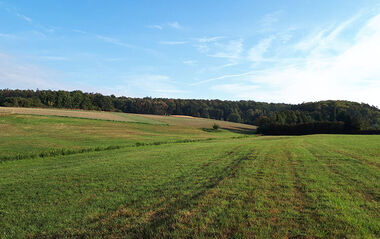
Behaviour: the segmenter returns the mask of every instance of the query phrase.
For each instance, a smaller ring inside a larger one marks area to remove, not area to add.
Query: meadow
[[[0,108],[0,123],[0,238],[380,238],[380,135],[254,136],[255,127],[241,124],[195,118],[96,112],[70,113],[72,111],[35,109]],[[221,126],[220,130],[211,130],[214,122]]]

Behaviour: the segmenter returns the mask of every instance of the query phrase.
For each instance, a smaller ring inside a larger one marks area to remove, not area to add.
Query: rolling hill
[[[48,109],[0,108],[0,238],[7,238],[237,238],[376,238],[380,236],[379,226],[380,136],[374,135],[258,136],[251,134],[255,127],[247,125],[188,117],[126,114],[110,112],[96,112]],[[217,121],[223,129],[213,130],[211,125]]]

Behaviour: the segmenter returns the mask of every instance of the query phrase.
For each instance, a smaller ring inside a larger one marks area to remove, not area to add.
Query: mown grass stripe
[[[80,149],[59,149],[51,151],[44,152],[31,154],[22,154],[10,156],[7,156],[0,158],[0,163],[8,161],[17,160],[38,158],[53,157],[84,153],[114,150],[125,148],[133,147],[152,146],[156,146],[166,144],[173,144],[188,143],[220,140],[224,140],[226,139],[210,138],[204,139],[189,139],[170,141],[143,142],[137,142],[133,144],[129,145],[112,145],[104,147],[100,146]],[[228,139],[233,139],[246,138],[250,136],[235,136]]]

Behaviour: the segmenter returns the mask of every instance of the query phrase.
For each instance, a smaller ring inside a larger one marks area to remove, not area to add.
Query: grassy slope
[[[73,117],[78,118],[97,119],[114,121],[133,122],[137,123],[156,124],[167,124],[181,126],[189,126],[208,127],[216,121],[222,128],[231,129],[241,130],[243,131],[252,130],[256,128],[255,126],[231,122],[185,116],[165,116],[159,115],[139,114],[135,114],[115,112],[92,111],[78,110],[63,109],[41,108],[31,108],[9,107],[0,107],[0,114],[5,114],[9,113],[13,114],[34,115],[54,116]]]
[[[138,142],[149,143],[160,141],[171,141],[191,139],[194,140],[210,138],[220,138],[237,135],[231,131],[253,131],[255,127],[246,125],[198,118],[192,119],[184,119],[165,116],[144,115],[104,112],[90,112],[82,111],[81,114],[85,114],[95,119],[71,118],[66,116],[74,112],[73,116],[78,118],[77,111],[48,109],[12,108],[1,108],[2,111],[12,111],[18,114],[6,114],[0,115],[0,159],[8,159],[29,157],[41,154],[47,155],[65,150],[67,151],[90,150],[99,147],[105,148],[109,146],[123,146],[134,145]],[[214,122],[218,122],[226,130],[216,133],[206,132],[200,128],[210,128]],[[127,119],[127,121],[119,121],[93,120],[106,118],[111,119],[116,114],[118,118],[113,119]],[[67,117],[52,116],[53,113],[59,115],[63,115]],[[30,115],[19,115],[22,113],[34,113]],[[46,114],[46,116],[34,115],[36,114]],[[103,117],[98,117],[99,113]]]
[[[23,148],[11,143],[11,137],[20,137],[19,128],[27,132],[23,145],[30,138],[39,142],[48,142],[67,147],[95,146],[99,144],[143,141],[147,140],[172,142],[179,138],[202,138],[217,137],[217,140],[132,147],[62,156],[5,161],[0,166],[0,236],[5,238],[42,237],[52,238],[69,236],[106,237],[236,237],[278,238],[289,237],[321,238],[328,237],[379,237],[380,163],[380,136],[318,135],[295,137],[264,137],[230,138],[238,135],[229,131],[211,133],[200,130],[195,126],[140,124],[54,117],[8,115],[2,118],[2,129],[18,125],[10,130],[0,132],[2,149],[4,145],[15,152],[23,152]],[[121,130],[136,132],[127,134]],[[47,150],[43,147],[34,150]],[[24,128],[30,127],[30,132]]]

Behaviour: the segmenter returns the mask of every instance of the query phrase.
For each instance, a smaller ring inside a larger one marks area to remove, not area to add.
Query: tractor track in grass
[[[328,237],[335,238],[340,236],[333,234],[326,234],[322,233],[314,237],[309,237],[310,234],[314,234],[320,229],[317,229],[328,222],[326,221],[332,220],[332,215],[325,212],[334,211],[334,213],[339,213],[339,209],[337,209],[331,205],[329,205],[328,194],[330,192],[331,186],[335,187],[339,184],[334,178],[327,189],[326,184],[324,187],[318,186],[322,183],[326,183],[322,180],[327,175],[333,173],[326,166],[323,161],[319,160],[307,146],[304,141],[299,147],[300,153],[298,156],[302,165],[302,169],[298,169],[295,174],[298,174],[296,181],[300,192],[302,191],[304,207],[300,211],[301,215],[297,218],[303,220],[297,223],[302,231],[302,234],[290,238],[321,238]],[[311,156],[313,160],[309,160],[309,157],[303,158],[307,155]],[[345,189],[341,190],[349,195],[349,192]],[[311,167],[315,170],[309,171]],[[324,190],[329,189],[328,192]]]
[[[9,237],[44,238],[294,238],[379,238],[378,219],[379,212],[378,203],[366,195],[377,193],[379,176],[373,167],[336,151],[352,152],[372,162],[377,162],[377,148],[369,148],[368,152],[363,148],[368,147],[367,140],[359,141],[355,148],[363,147],[356,151],[350,148],[355,136],[348,136],[346,141],[341,141],[341,136],[293,136],[283,140],[256,140],[252,138],[237,140],[228,139],[201,143],[168,145],[159,147],[146,147],[77,155],[70,157],[34,161],[28,160],[1,165],[6,173],[3,178],[3,220],[11,222],[0,228],[1,233],[11,233]],[[370,143],[376,146],[376,137]],[[324,146],[330,142],[330,149]],[[335,146],[343,142],[348,144]]]
[[[296,161],[290,150],[286,150],[284,151],[290,167],[289,169],[292,186],[291,190],[293,195],[291,201],[293,208],[297,211],[298,215],[295,219],[298,231],[299,229],[301,234],[303,232],[307,229],[306,221],[307,218],[305,214],[307,211],[306,207],[309,200],[304,189],[304,184],[301,179],[300,171],[300,167],[304,167],[300,163]],[[297,238],[302,236],[298,235],[290,238]]]
[[[294,188],[295,203],[293,206],[299,214],[297,218],[297,226],[300,231],[296,234],[288,238],[319,238],[330,237],[335,238],[336,236],[321,234],[317,237],[315,234],[318,227],[326,223],[327,218],[324,211],[327,208],[334,209],[325,203],[321,204],[326,198],[326,194],[321,187],[315,188],[315,185],[319,185],[318,174],[323,175],[330,172],[330,171],[323,162],[318,159],[308,147],[306,142],[303,140],[298,144],[296,146],[296,150],[285,149],[289,151],[289,154],[293,160],[291,160],[293,165],[291,174],[294,174],[294,180],[293,184]],[[311,155],[314,160],[310,161],[306,155]],[[338,185],[339,182],[333,179],[333,184]],[[310,171],[311,168],[318,169],[314,172]],[[348,190],[342,190],[346,193],[349,194]],[[314,237],[310,237],[310,235],[315,235]]]
[[[329,145],[323,144],[323,147],[327,149],[328,149],[328,151],[337,153],[338,154],[348,157],[353,160],[360,164],[370,166],[378,170],[379,168],[380,170],[380,164],[375,162],[368,161],[368,159],[367,158],[357,154],[355,154],[351,152],[347,152],[343,150],[340,150],[336,149]]]
[[[309,225],[319,224],[321,220],[319,216],[312,211],[314,211],[313,206],[314,200],[308,193],[307,184],[307,180],[304,175],[307,174],[307,166],[305,163],[298,150],[305,150],[304,141],[298,141],[291,144],[288,143],[281,146],[282,155],[286,164],[285,170],[288,171],[288,177],[291,195],[288,199],[288,208],[292,208],[296,212],[292,214],[291,222],[288,223],[289,232],[287,234],[286,238],[298,239],[299,238],[310,238],[309,235],[313,229]],[[288,212],[284,212],[285,215]]]
[[[218,186],[221,182],[227,178],[234,177],[238,170],[242,161],[247,160],[251,160],[248,156],[250,152],[239,157],[237,154],[242,145],[237,146],[224,152],[219,156],[198,167],[193,169],[192,173],[187,173],[188,175],[180,175],[166,183],[156,186],[160,189],[163,188],[163,190],[154,190],[159,195],[165,195],[167,191],[173,189],[169,187],[176,183],[181,185],[191,175],[194,175],[201,170],[206,171],[222,160],[232,160],[229,164],[217,171],[221,174],[216,174],[209,178],[205,184],[192,192],[191,197],[181,193],[170,195],[170,198],[179,198],[171,202],[168,200],[161,201],[152,208],[158,208],[157,210],[135,214],[135,216],[150,219],[144,223],[134,227],[129,227],[123,224],[118,224],[116,226],[111,222],[117,218],[129,218],[131,214],[129,207],[139,202],[131,201],[126,204],[120,206],[117,210],[105,213],[91,222],[94,226],[88,231],[83,231],[79,230],[75,231],[67,230],[50,234],[31,234],[28,238],[60,238],[69,236],[71,238],[84,238],[91,237],[91,233],[104,233],[105,237],[117,238],[126,236],[134,238],[153,238],[159,226],[168,224],[169,229],[174,215],[183,209],[190,208],[194,205],[199,204],[198,200],[208,191]],[[117,227],[119,230],[114,231]]]
[[[191,195],[184,195],[180,194],[172,196],[174,197],[178,196],[178,199],[168,203],[162,203],[157,210],[146,212],[149,216],[147,222],[122,232],[124,234],[139,238],[159,238],[159,235],[163,233],[160,229],[163,225],[169,230],[173,230],[173,223],[175,223],[174,217],[180,210],[189,210],[198,204],[200,199],[209,191],[217,187],[224,180],[235,177],[241,166],[241,163],[246,160],[254,160],[250,157],[251,153],[252,152],[239,156],[235,159],[231,159],[231,163],[221,169],[212,177],[208,179],[207,183],[203,184],[198,190],[194,190]],[[219,161],[227,159],[236,153],[240,147],[238,146],[233,150],[226,153],[224,157],[210,161],[216,163]],[[206,166],[201,167],[212,167],[213,163],[211,163]]]
[[[145,236],[154,236],[160,226],[167,224],[171,225],[174,221],[173,222],[173,217],[179,210],[188,209],[197,204],[198,199],[205,195],[207,191],[217,187],[223,180],[234,177],[239,169],[241,162],[245,160],[250,160],[246,157],[241,157],[236,160],[231,164],[224,168],[224,173],[218,176],[211,178],[207,184],[200,190],[196,192],[189,198],[183,198],[175,201],[171,203],[162,209],[154,213],[148,223],[134,230],[144,237]],[[173,228],[170,225],[169,228]]]
[[[214,159],[211,160],[204,163],[198,167],[193,169],[193,171],[189,172],[187,176],[182,174],[168,182],[158,185],[157,189],[153,192],[164,194],[169,190],[168,188],[176,183],[184,183],[186,179],[191,176],[192,177],[197,177],[199,173],[200,172],[204,171],[218,163],[222,160],[229,160],[229,157],[233,156],[238,150],[241,146],[241,145],[233,148],[233,149],[223,153],[219,156]],[[167,202],[162,202],[158,204],[154,207],[160,208],[163,208]],[[184,196],[181,194],[175,194],[171,196],[173,197],[177,197]]]
[[[250,137],[248,136],[244,136],[236,137],[235,137],[219,139],[219,138],[194,139],[190,139],[171,141],[159,141],[146,143],[144,142],[136,142],[135,144],[125,145],[115,145],[105,146],[91,147],[79,149],[65,149],[65,148],[31,154],[21,154],[12,156],[8,156],[0,158],[0,163],[16,160],[30,159],[39,158],[54,157],[71,155],[76,154],[80,154],[92,152],[97,152],[104,151],[121,149],[128,148],[148,146],[155,146],[171,144],[191,143],[200,142],[213,141],[230,139],[231,140]]]
[[[329,146],[323,145],[327,147],[323,149],[326,151],[324,152],[329,152],[334,154],[340,158],[342,160],[346,158],[349,158],[351,162],[362,166],[368,166],[373,169],[377,170],[378,168],[372,166],[375,166],[375,164],[370,164],[364,157],[360,156],[357,157],[353,156],[353,154],[339,150],[337,150]],[[366,190],[366,192],[370,192],[370,198],[371,198],[375,197],[375,201],[379,202],[380,200],[380,196],[375,194],[376,189],[372,189],[367,187],[363,189],[363,182],[361,182],[354,178],[350,177],[352,175],[350,174],[344,174],[331,164],[328,164],[329,169],[337,175],[342,178],[350,181],[350,183],[356,185],[357,188],[362,188],[363,194]],[[320,154],[316,154],[315,150],[313,155],[319,159],[326,161]],[[315,149],[319,147],[318,146],[314,144],[308,144]],[[375,177],[379,177],[375,174],[371,174]],[[370,173],[371,172],[366,172],[366,174]],[[362,162],[365,161],[365,163]]]
[[[355,185],[355,188],[360,189],[357,191],[354,192],[363,199],[367,201],[371,201],[378,202],[380,201],[380,199],[379,195],[376,195],[376,189],[365,187],[364,184],[346,174],[345,174],[335,167],[334,166],[333,164],[328,163],[324,165],[324,168],[337,177],[331,177],[331,178],[335,183],[335,184],[339,185],[345,180],[350,182],[350,185]],[[326,158],[321,155],[315,150],[316,146],[310,143],[308,148],[306,148],[312,155],[316,159],[326,163]],[[331,152],[337,154],[335,155],[347,157],[346,155],[338,153],[333,150],[329,149],[324,149],[328,152]],[[345,188],[341,188],[348,194],[352,194],[353,192]],[[357,159],[352,160],[356,163],[357,163],[361,164],[358,159]],[[337,179],[340,178],[341,180]]]
[[[155,235],[161,233],[157,229],[165,224],[169,229],[174,222],[172,217],[182,210],[191,208],[199,203],[199,199],[208,191],[218,186],[221,182],[227,178],[234,177],[239,169],[241,163],[245,160],[252,160],[248,156],[251,152],[238,157],[237,158],[241,145],[237,146],[224,152],[219,156],[201,165],[185,175],[180,175],[165,183],[157,186],[157,190],[153,190],[157,196],[162,195],[166,195],[169,191],[174,189],[170,186],[177,184],[181,185],[193,175],[195,175],[201,171],[207,171],[216,164],[222,160],[231,160],[231,162],[219,170],[218,173],[209,178],[206,183],[198,187],[189,195],[185,195],[180,192],[172,195],[166,200],[161,200],[154,206],[155,210],[150,210],[143,213],[139,213],[135,216],[147,220],[143,223],[137,224],[137,226],[131,227],[122,223],[117,225],[118,230],[115,231],[115,226],[112,222],[117,218],[120,219],[122,218],[129,219],[130,215],[129,207],[139,202],[131,201],[126,204],[120,206],[117,210],[109,212],[99,217],[91,222],[94,226],[91,231],[97,233],[104,233],[104,236],[114,236],[117,238],[126,235],[133,238],[155,238]],[[46,238],[57,238],[74,232],[67,232],[64,231],[54,234],[47,235]],[[89,237],[88,232],[77,231],[71,236],[75,238]],[[31,236],[33,238],[41,238],[40,234]],[[176,200],[170,201],[170,198],[177,198]]]
[[[306,149],[318,163],[325,172],[325,174],[330,182],[326,188],[325,187],[326,192],[321,192],[321,198],[324,202],[321,206],[322,208],[326,207],[325,211],[332,211],[332,213],[326,215],[324,219],[324,224],[326,220],[336,220],[335,227],[345,231],[345,233],[334,234],[332,231],[325,236],[337,238],[346,238],[342,235],[348,235],[356,233],[354,228],[357,219],[348,217],[347,220],[345,214],[347,210],[341,208],[348,207],[353,210],[360,205],[359,207],[364,211],[355,215],[355,218],[373,219],[378,218],[379,212],[378,207],[375,206],[379,201],[376,195],[376,189],[365,186],[369,183],[364,182],[360,183],[355,179],[350,177],[350,174],[345,174],[340,170],[332,165],[326,160],[329,156],[321,156],[316,149],[317,147],[310,149],[310,145]],[[372,224],[363,223],[363,226],[368,228],[363,230],[373,231],[375,233],[370,238],[377,238],[375,235],[379,232],[373,229],[377,227]],[[351,163],[356,161],[347,161]]]

